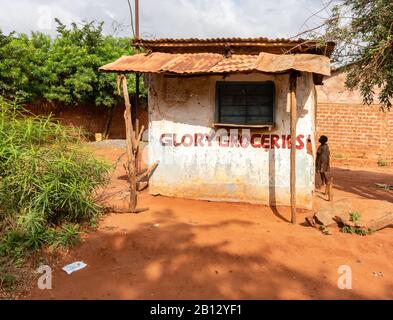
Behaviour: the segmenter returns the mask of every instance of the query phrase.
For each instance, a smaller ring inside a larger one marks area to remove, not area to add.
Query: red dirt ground
[[[220,203],[152,196],[145,191],[139,196],[140,207],[148,206],[151,210],[138,214],[109,214],[103,218],[97,231],[85,235],[82,242],[68,252],[62,253],[53,267],[53,290],[32,289],[26,299],[349,299],[393,299],[393,229],[387,228],[368,236],[343,234],[336,228],[332,230],[333,235],[324,235],[316,229],[303,225],[305,216],[311,212],[299,213],[297,225],[288,224],[290,213],[287,207],[270,208],[266,206],[235,203]],[[346,198],[361,215],[368,218],[376,217],[393,208],[393,192],[376,188],[374,183],[393,183],[393,172],[392,168],[352,168],[348,166],[332,168],[335,184],[335,200]],[[340,290],[337,285],[339,265],[349,265],[352,269],[352,290]],[[118,178],[125,174],[119,164],[107,193],[127,189],[126,181]],[[70,275],[61,270],[61,266],[81,259],[89,265],[85,268]],[[122,153],[122,149],[99,149],[98,153],[113,161]],[[327,202],[317,195],[315,202],[315,208]],[[372,272],[382,272],[383,276],[376,277]]]

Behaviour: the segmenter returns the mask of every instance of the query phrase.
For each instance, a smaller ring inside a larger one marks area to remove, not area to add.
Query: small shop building
[[[321,84],[324,75],[330,75],[330,56],[334,47],[333,43],[320,44],[316,41],[257,38],[242,39],[238,38],[220,39],[182,39],[134,40],[132,45],[144,52],[131,56],[124,56],[115,61],[100,68],[103,72],[132,73],[143,73],[148,96],[148,163],[160,162],[149,183],[149,192],[153,194],[216,201],[228,201],[258,203],[275,206],[295,204],[300,208],[311,208],[315,185],[316,119],[316,84]]]

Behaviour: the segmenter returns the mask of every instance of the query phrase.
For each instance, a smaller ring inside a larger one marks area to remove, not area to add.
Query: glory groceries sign
[[[160,136],[160,143],[162,146],[181,147],[207,147],[212,146],[214,141],[216,141],[220,147],[241,147],[245,148],[249,147],[271,149],[291,149],[291,135],[263,134],[226,134],[222,135],[199,133],[181,135],[174,133],[165,133]],[[303,149],[305,144],[305,139],[304,135],[300,134],[296,138],[296,149],[299,150]]]

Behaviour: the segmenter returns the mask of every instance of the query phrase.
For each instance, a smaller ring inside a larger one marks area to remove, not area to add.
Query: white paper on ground
[[[88,265],[81,261],[78,261],[67,265],[62,268],[67,274],[70,274],[81,269],[85,268]]]

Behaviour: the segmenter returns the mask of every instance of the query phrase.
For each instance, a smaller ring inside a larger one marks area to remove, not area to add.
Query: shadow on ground
[[[228,229],[229,233],[232,227],[243,228],[245,235],[254,223],[241,220],[228,220],[215,224],[180,223],[172,218],[173,214],[170,210],[151,213],[156,217],[153,222],[139,224],[133,231],[121,229],[91,234],[88,240],[73,251],[72,258],[87,261],[88,267],[69,276],[57,268],[54,277],[54,288],[48,292],[36,292],[35,298],[78,299],[279,299],[296,298],[305,299],[344,298],[361,299],[361,296],[351,291],[338,290],[336,283],[327,279],[328,271],[322,268],[316,272],[321,276],[310,275],[295,268],[289,268],[276,257],[272,255],[274,248],[267,245],[261,245],[257,251],[242,250],[243,254],[236,253],[237,243],[243,240],[229,237],[223,239],[214,237],[216,229]],[[200,237],[201,231],[211,237],[207,240]]]
[[[389,173],[383,173],[360,170],[353,170],[334,167],[331,169],[331,173],[334,178],[334,186],[336,189],[351,193],[363,198],[377,200],[384,200],[389,202],[393,202],[393,191],[383,189],[376,186],[376,183],[385,184],[393,184],[393,174]]]

